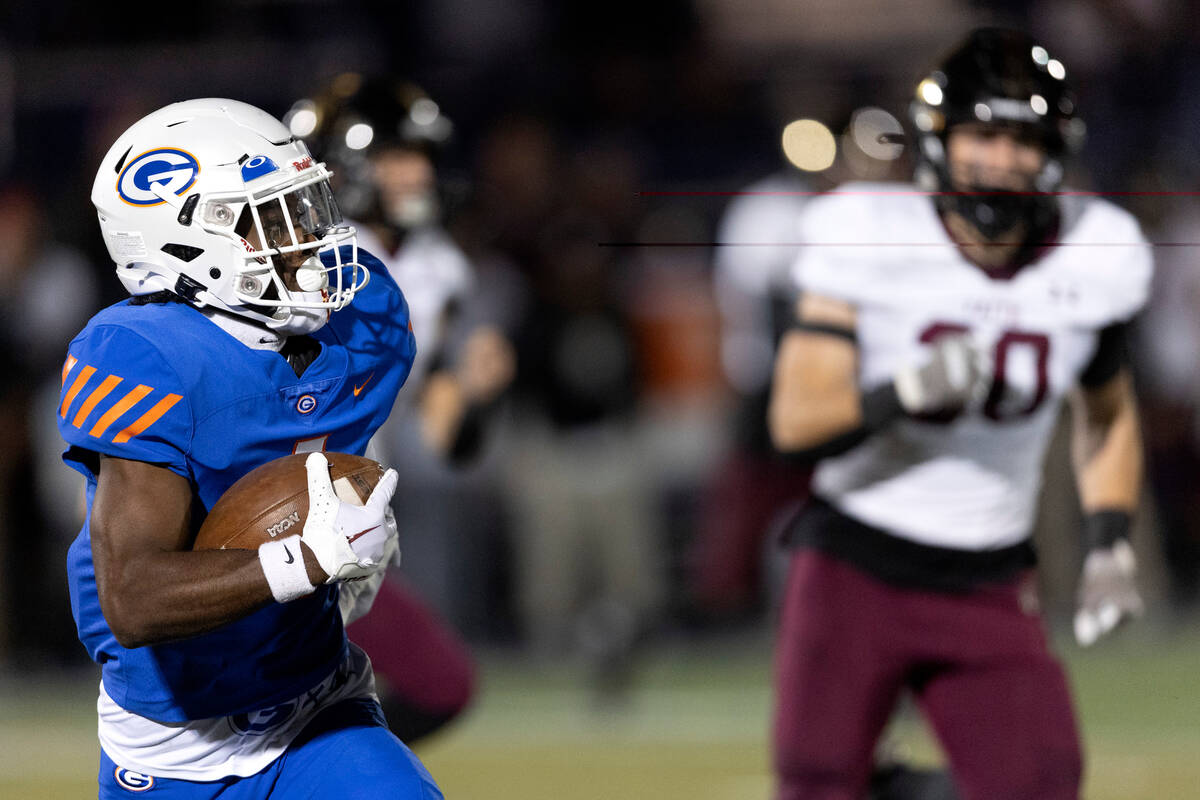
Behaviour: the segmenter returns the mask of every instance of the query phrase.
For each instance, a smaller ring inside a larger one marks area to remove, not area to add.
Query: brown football
[[[241,478],[220,497],[203,522],[193,545],[194,550],[223,549],[256,549],[265,542],[302,532],[309,505],[305,462],[309,454],[301,453],[279,458],[259,466]],[[330,474],[336,495],[345,502],[362,505],[384,473],[384,467],[370,458],[343,453],[329,452],[324,454],[330,463]]]

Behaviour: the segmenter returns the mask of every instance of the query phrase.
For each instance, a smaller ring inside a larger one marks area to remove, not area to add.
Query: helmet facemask
[[[353,229],[344,223],[329,186],[328,173],[319,163],[307,174],[302,173],[293,181],[237,196],[207,199],[200,205],[199,222],[209,230],[231,237],[243,252],[233,280],[233,294],[239,302],[265,316],[264,324],[283,333],[310,333],[322,326],[330,313],[344,307],[368,282],[370,273],[357,262],[357,247]],[[330,250],[333,264],[326,265],[317,253]],[[342,245],[348,246],[349,260],[344,259]]]
[[[1056,213],[1053,193],[1061,176],[1061,167],[1036,128],[1008,124],[985,126],[978,123],[969,123],[946,131],[945,178],[940,182],[947,190],[938,194],[937,205],[942,212],[951,211],[963,217],[988,241],[1001,241],[1007,238],[1044,231]],[[972,159],[970,151],[955,158],[953,138],[958,131],[984,138],[1004,135],[1014,139],[1023,152],[1004,168]],[[1036,151],[1036,164],[1029,160]]]

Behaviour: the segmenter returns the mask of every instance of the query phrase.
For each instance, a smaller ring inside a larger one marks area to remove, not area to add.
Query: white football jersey
[[[381,260],[404,294],[409,306],[410,318],[417,345],[416,357],[405,387],[419,387],[425,376],[431,356],[439,351],[445,342],[444,315],[453,302],[462,300],[472,288],[474,279],[473,272],[465,255],[443,230],[435,226],[422,227],[410,231],[398,251],[393,255],[388,253],[377,238],[367,226],[352,223],[356,229],[359,246]],[[413,396],[411,389],[406,395]]]
[[[1044,456],[1061,401],[1093,357],[1102,327],[1130,318],[1146,301],[1152,270],[1151,250],[1132,215],[1101,199],[1070,196],[1061,198],[1062,221],[1056,244],[1009,279],[992,278],[964,258],[950,238],[929,197],[897,184],[851,183],[810,203],[802,219],[803,250],[793,270],[800,289],[845,301],[856,307],[860,384],[865,392],[890,380],[899,367],[928,359],[928,344],[945,332],[970,331],[993,361],[992,383],[987,398],[949,423],[901,418],[844,454],[821,461],[814,476],[814,491],[852,518],[922,544],[980,551],[1015,544],[1031,534]]]

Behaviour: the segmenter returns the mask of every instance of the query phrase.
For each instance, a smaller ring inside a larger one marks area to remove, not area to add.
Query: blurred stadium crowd
[[[796,251],[794,216],[809,194],[850,178],[903,179],[911,166],[904,148],[878,138],[898,131],[914,82],[967,28],[992,21],[1025,26],[1060,53],[1076,85],[1089,139],[1068,185],[1108,194],[1139,217],[1158,256],[1155,295],[1139,327],[1136,358],[1150,482],[1137,542],[1159,620],[1194,621],[1200,594],[1200,325],[1200,108],[1200,12],[1189,2],[1098,0],[1012,2],[818,0],[806,3],[666,0],[658,3],[447,0],[410,3],[232,0],[172,7],[170,23],[69,0],[6,4],[0,16],[0,402],[6,424],[0,430],[0,663],[21,671],[84,662],[71,622],[62,562],[81,513],[75,476],[61,465],[53,419],[61,362],[68,340],[97,309],[124,296],[100,240],[87,194],[102,150],[132,121],[169,101],[202,96],[233,96],[280,115],[339,73],[390,74],[418,82],[454,122],[455,134],[438,161],[444,224],[478,272],[469,315],[501,326],[516,345],[519,373],[481,461],[465,471],[453,472],[415,446],[398,463],[403,480],[396,499],[408,577],[428,600],[473,643],[520,647],[550,658],[579,653],[618,680],[636,645],[660,635],[763,621],[770,606],[770,522],[804,494],[805,472],[771,459],[763,426],[773,342],[787,307],[786,270]],[[1041,527],[1048,609],[1062,619],[1070,609],[1078,558],[1066,458],[1052,466]]]

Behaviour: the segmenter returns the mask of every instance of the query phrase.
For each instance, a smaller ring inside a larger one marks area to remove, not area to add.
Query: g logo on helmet
[[[138,793],[147,791],[154,788],[155,780],[153,776],[129,770],[125,768],[117,767],[114,771],[114,777],[119,786],[129,791]]]
[[[192,154],[176,148],[159,148],[142,153],[127,164],[118,177],[116,188],[119,196],[127,204],[143,207],[155,206],[165,202],[163,198],[153,190],[154,186],[178,196],[184,194],[195,182],[200,172],[200,165]]]

